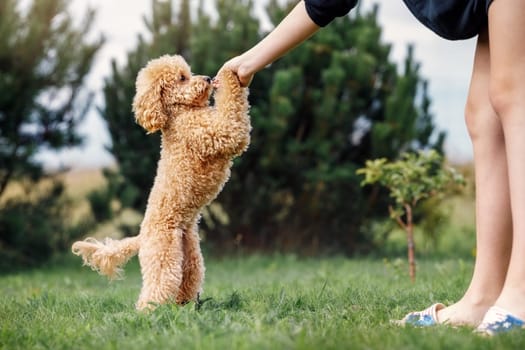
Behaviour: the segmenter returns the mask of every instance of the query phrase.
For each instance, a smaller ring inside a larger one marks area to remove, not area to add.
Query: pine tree
[[[377,22],[377,7],[369,13],[363,15],[358,10],[351,15],[334,21],[305,43],[275,63],[254,80],[251,96],[257,101],[252,108],[253,137],[249,152],[240,159],[230,182],[219,199],[232,219],[222,236],[230,235],[229,240],[244,238],[245,244],[317,251],[321,248],[352,251],[367,243],[368,238],[361,235],[360,227],[366,217],[374,214],[374,208],[368,204],[383,199],[360,189],[355,172],[366,160],[379,155],[392,159],[401,152],[430,147],[439,149],[443,136],[438,137],[437,142],[431,137],[435,128],[428,110],[430,102],[425,83],[420,77],[411,52],[407,56],[405,70],[401,75],[397,73],[396,65],[389,60],[390,45],[381,42],[381,29]],[[280,7],[275,0],[268,5],[271,20],[276,24],[289,9]]]
[[[58,149],[68,146],[77,145],[82,141],[74,129],[89,107],[90,99],[83,89],[84,80],[91,67],[95,55],[102,44],[102,39],[89,42],[84,38],[90,30],[94,16],[93,10],[87,13],[83,22],[78,27],[74,26],[72,18],[66,11],[67,2],[63,0],[35,0],[30,3],[25,14],[15,0],[3,0],[0,4],[0,199],[9,182],[18,177],[26,177],[37,179],[42,175],[42,167],[34,159],[35,154],[42,149]]]
[[[34,157],[43,149],[54,150],[80,144],[82,141],[75,128],[82,119],[90,105],[91,95],[84,87],[85,79],[94,60],[95,55],[103,43],[103,38],[92,40],[86,38],[91,29],[95,13],[89,9],[80,25],[76,25],[67,10],[68,0],[32,0],[23,7],[14,0],[1,0],[0,5],[0,254],[2,258],[0,269],[7,266],[35,264],[45,260],[54,252],[65,248],[74,228],[68,220],[70,205],[62,196],[64,186],[56,179],[51,186],[35,186],[43,175],[42,165]],[[6,187],[15,181],[24,187],[24,196],[6,199]]]

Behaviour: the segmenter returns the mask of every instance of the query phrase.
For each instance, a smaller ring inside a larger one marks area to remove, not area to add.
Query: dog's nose
[[[204,78],[207,83],[211,83],[212,79],[210,77],[206,76]]]

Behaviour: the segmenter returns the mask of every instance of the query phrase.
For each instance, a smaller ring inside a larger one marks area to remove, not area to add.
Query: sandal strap
[[[477,328],[475,332],[484,335],[492,336],[500,333],[504,333],[512,330],[525,328],[525,321],[515,316],[508,311],[502,308],[496,306],[492,306],[486,313],[481,324]]]
[[[436,303],[421,311],[417,311],[409,313],[398,323],[404,325],[409,325],[419,327],[424,327],[433,326],[439,324],[438,320],[437,315],[438,310],[440,310],[446,306],[441,303]]]

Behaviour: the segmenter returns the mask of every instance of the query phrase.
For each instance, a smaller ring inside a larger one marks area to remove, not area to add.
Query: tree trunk
[[[416,274],[415,250],[413,230],[413,219],[412,210],[411,206],[407,204],[405,207],[407,217],[405,231],[406,229],[407,237],[408,254],[409,272],[411,282],[415,282]]]

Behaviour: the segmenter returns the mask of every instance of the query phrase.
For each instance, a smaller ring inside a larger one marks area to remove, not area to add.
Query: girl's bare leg
[[[511,248],[512,233],[510,201],[505,144],[501,123],[489,99],[489,86],[491,67],[488,35],[485,31],[478,38],[470,89],[466,109],[466,122],[473,145],[474,151],[476,198],[476,228],[477,252],[474,272],[469,286],[463,297],[456,303],[438,312],[438,321],[455,325],[460,324],[476,326],[480,323],[487,309],[494,304],[502,289],[508,266]]]
[[[495,304],[513,313],[520,318],[525,319],[525,39],[525,2],[521,0],[495,0],[489,10],[490,58],[491,62],[490,79],[490,95],[492,104],[501,121],[503,127],[508,166],[513,233],[512,248],[509,265],[503,289]]]

